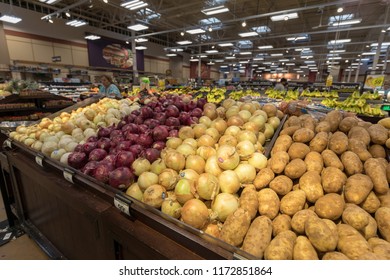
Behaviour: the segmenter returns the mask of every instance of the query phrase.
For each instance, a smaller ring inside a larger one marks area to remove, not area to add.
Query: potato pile
[[[257,202],[249,202],[252,208],[257,206],[258,214],[251,216],[252,222],[248,222],[248,215],[244,215],[241,203],[239,216],[245,216],[245,222],[241,221],[245,233],[232,231],[229,235],[239,234],[243,244],[233,244],[258,258],[270,260],[279,259],[286,260],[295,259],[299,260],[314,259],[332,260],[341,259],[390,259],[390,165],[387,160],[385,146],[390,147],[390,118],[383,119],[377,124],[368,123],[353,117],[344,117],[340,111],[331,111],[320,122],[309,115],[291,116],[286,122],[271,152],[267,167],[260,170],[253,183],[257,196]],[[230,225],[236,219],[232,216],[227,219]]]

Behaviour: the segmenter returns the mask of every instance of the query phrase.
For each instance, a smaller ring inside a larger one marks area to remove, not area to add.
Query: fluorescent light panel
[[[40,0],[38,1],[46,4],[53,4],[59,0]]]
[[[169,57],[174,57],[178,55],[174,53],[169,53],[165,55]]]
[[[340,39],[338,40],[332,40],[328,42],[329,45],[333,45],[338,44],[347,43],[351,42],[351,39]]]
[[[259,34],[256,32],[245,32],[237,34],[241,37],[247,37],[256,36]]]
[[[222,47],[226,47],[233,46],[233,43],[219,43],[221,44],[217,44]]]
[[[288,41],[295,41],[306,40],[309,38],[306,36],[298,36],[294,37],[289,37],[285,39]]]
[[[330,53],[342,53],[346,51],[347,50],[330,50]]]
[[[265,59],[261,57],[257,57],[252,59],[255,61],[262,61]]]
[[[236,57],[232,56],[229,56],[225,57],[225,59],[236,59]]]
[[[229,9],[223,5],[219,6],[214,7],[201,10],[201,12],[207,15],[211,15],[227,12],[229,11]]]
[[[0,18],[0,20],[6,22],[10,23],[15,24],[21,21],[22,19],[18,17],[11,15],[2,15]]]
[[[206,31],[202,29],[198,28],[199,29],[195,29],[187,30],[186,32],[193,35],[194,34],[196,34],[205,33]]]
[[[377,53],[375,52],[363,52],[362,55],[374,55]]]
[[[283,56],[283,54],[281,53],[271,53],[273,54],[269,54],[273,57]]]
[[[137,38],[136,37],[135,42],[139,43],[146,42],[149,40],[145,38]]]
[[[83,26],[87,24],[87,22],[80,20],[74,20],[66,22],[66,26],[67,25],[74,27],[78,27]]]
[[[263,46],[258,46],[258,49],[271,49],[274,47],[271,45],[267,45]]]
[[[130,10],[134,10],[142,8],[148,6],[148,3],[146,3],[143,1],[135,0],[131,0],[133,1],[128,1],[121,4],[121,6],[125,8]]]
[[[346,20],[338,22],[336,22],[332,23],[332,26],[340,26],[349,25],[361,23],[362,19],[354,19],[350,20]]]
[[[136,24],[134,25],[128,26],[127,28],[135,31],[139,31],[148,29],[149,27],[145,25],[140,24]]]
[[[96,40],[101,38],[101,37],[97,35],[91,35],[93,34],[89,35],[88,35],[84,37],[85,39],[92,40]]]
[[[176,43],[180,45],[183,45],[192,44],[192,41],[186,40],[182,41],[177,41]]]
[[[136,46],[135,49],[138,50],[144,50],[148,48],[145,46]]]
[[[288,19],[293,19],[298,18],[298,14],[296,13],[288,13],[290,14],[285,14],[273,16],[271,16],[271,20],[274,21],[281,21],[285,20],[286,17],[288,17]]]
[[[218,50],[207,50],[204,52],[209,53],[218,53]]]
[[[243,55],[250,55],[253,53],[251,52],[247,51],[249,52],[241,52],[238,54]]]

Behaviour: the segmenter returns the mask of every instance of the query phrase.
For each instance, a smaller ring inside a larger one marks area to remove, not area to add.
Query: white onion
[[[223,170],[219,167],[218,163],[218,159],[216,155],[212,155],[214,156],[211,156],[207,159],[205,167],[205,172],[208,173],[212,174],[216,176],[217,176],[222,173]]]
[[[158,175],[161,174],[162,171],[166,169],[166,166],[163,160],[162,159],[158,159],[156,160],[152,163],[150,168],[151,172],[152,172]]]
[[[220,146],[225,145],[231,146],[235,147],[238,143],[237,139],[235,139],[237,138],[231,135],[224,135],[219,139],[218,143]]]
[[[257,141],[257,137],[255,133],[251,131],[247,130],[245,130],[241,132],[237,137],[238,142],[245,141],[243,140],[248,140],[253,144],[255,144]]]
[[[246,140],[239,142],[236,147],[237,152],[239,155],[241,160],[247,160],[252,156],[255,151],[255,148],[253,144],[249,140]]]
[[[249,111],[245,110],[240,110],[238,114],[243,120],[245,122],[249,121],[249,120],[252,115]]]
[[[151,166],[150,162],[147,159],[143,158],[137,158],[132,164],[133,173],[137,176],[139,176],[144,172],[149,171]]]
[[[226,109],[228,109],[237,103],[236,102],[236,101],[232,99],[228,98],[229,99],[225,99],[222,103],[222,106]]]
[[[234,171],[236,172],[239,178],[241,184],[245,184],[252,183],[254,180],[256,176],[256,168],[248,163],[240,163]]]
[[[248,120],[251,122],[255,123],[258,127],[259,130],[262,130],[263,129],[266,122],[265,118],[263,117],[265,116],[259,115],[255,115],[253,116]]]
[[[274,129],[272,125],[267,123],[266,122],[264,131],[263,133],[265,137],[267,140],[271,138],[272,138],[272,137],[274,134]]]
[[[240,127],[232,125],[233,126],[229,126],[225,131],[224,135],[230,135],[236,137],[241,131]]]
[[[143,197],[143,193],[141,189],[140,188],[137,183],[133,183],[126,191],[126,194],[138,200],[142,201]]]
[[[194,182],[190,180],[186,179],[183,178],[178,181],[175,187],[175,192],[176,198],[179,203],[183,204],[187,201],[194,198],[194,195],[196,191]]]
[[[214,146],[216,142],[214,138],[211,136],[207,134],[203,135],[197,140],[197,143],[199,147],[202,146],[212,147]]]
[[[237,197],[229,193],[221,193],[217,195],[212,204],[212,208],[213,212],[215,212],[219,221],[224,222],[228,216],[237,210],[239,206],[239,201]]]
[[[162,212],[174,218],[179,219],[181,215],[181,208],[182,208],[181,204],[177,201],[168,198],[164,200],[161,206],[161,212]]]
[[[138,185],[143,192],[149,187],[152,185],[157,184],[158,184],[158,179],[159,179],[158,175],[148,171],[146,171],[139,175],[137,183]]]
[[[171,137],[171,139],[170,137],[166,143],[166,147],[170,148],[175,149],[182,144],[183,140],[177,137]]]
[[[192,169],[187,169],[180,171],[179,175],[181,180],[183,178],[190,180],[191,181],[197,181],[199,177],[199,173]]]
[[[68,165],[68,158],[71,153],[72,152],[68,152],[64,154],[61,156],[60,162],[66,165]]]
[[[194,148],[195,149],[199,148],[198,147],[198,144],[196,140],[192,138],[188,138],[184,140],[183,143],[184,144],[188,144]]]
[[[218,176],[218,180],[221,192],[226,193],[234,194],[240,189],[241,185],[239,178],[236,172],[232,170],[225,170]]]
[[[206,116],[203,116],[199,118],[199,122],[200,124],[204,124],[207,128],[210,127],[212,121],[211,120],[211,119]]]
[[[150,186],[144,191],[143,196],[143,202],[155,208],[161,208],[161,206],[163,202],[165,197],[167,196],[165,188],[160,185],[156,184]]]
[[[279,118],[275,116],[276,117],[272,117],[268,118],[267,123],[271,124],[274,129],[276,130],[278,127],[280,123],[280,119]]]
[[[167,152],[164,158],[164,161],[167,167],[172,169],[176,171],[178,171],[182,170],[185,166],[185,159],[184,155],[176,151],[170,151],[168,152]]]
[[[206,146],[200,146],[197,150],[197,155],[201,156],[206,162],[208,158],[214,155],[216,155],[216,150],[214,148]]]
[[[262,145],[264,145],[266,141],[266,139],[264,133],[260,132],[259,131],[258,138],[258,142]]]
[[[220,188],[219,184],[218,179],[217,177],[211,174],[207,173],[202,173],[199,177],[197,181],[196,189],[198,194],[200,198],[207,200],[213,200],[215,196],[219,193],[219,188]]]
[[[233,116],[234,116],[238,115],[239,111],[240,111],[238,106],[234,105],[232,106],[226,111],[225,116],[228,119]]]
[[[195,155],[196,153],[196,149],[191,146],[192,145],[186,144],[182,143],[184,144],[182,144],[176,148],[176,151],[180,153],[186,157],[190,155]]]
[[[224,170],[232,170],[238,166],[240,159],[235,147],[224,145],[225,146],[220,146],[217,150],[217,161],[220,168]]]
[[[236,116],[232,116],[228,118],[227,123],[227,124],[229,127],[232,126],[232,125],[241,127],[245,122],[244,121],[239,115],[234,115]]]
[[[220,136],[220,134],[216,128],[211,127],[209,128],[205,131],[206,136],[207,135],[210,135],[215,141],[216,143],[219,140]]]
[[[206,129],[208,128],[205,124],[201,123],[194,125],[193,129],[195,137],[196,138],[198,138],[205,134]]]
[[[218,119],[213,120],[211,124],[211,127],[217,129],[217,130],[221,135],[224,134],[225,130],[227,129],[227,125],[226,121],[221,118],[216,118]]]
[[[191,199],[186,202],[183,206],[181,210],[181,220],[185,223],[198,229],[200,229],[207,223],[208,219],[208,209],[204,203],[198,199]]]
[[[173,190],[176,184],[179,179],[178,173],[175,170],[167,168],[160,173],[158,177],[158,184],[162,185],[167,190]]]
[[[246,110],[250,112],[252,114],[256,111],[256,107],[255,104],[249,102],[245,102],[240,106],[240,110]]]
[[[199,174],[201,174],[204,172],[205,168],[205,161],[201,156],[197,155],[189,155],[186,159],[186,163],[185,168],[187,169],[191,169],[195,171]]]
[[[184,126],[181,128],[180,129],[178,133],[180,139],[184,140],[188,138],[194,138],[194,132],[192,128],[188,126]]]

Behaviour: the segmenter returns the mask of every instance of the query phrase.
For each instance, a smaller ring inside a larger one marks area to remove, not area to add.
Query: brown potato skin
[[[388,131],[386,128],[379,124],[372,124],[367,130],[371,138],[371,142],[375,144],[384,145],[386,142],[388,138]]]
[[[293,251],[294,243],[296,238],[296,234],[294,232],[290,231],[284,231],[279,234],[273,239],[271,241],[269,245],[266,249],[264,255],[264,259],[267,260],[292,260],[293,256]]]
[[[285,175],[291,179],[295,179],[299,178],[306,172],[307,168],[306,163],[301,159],[297,158],[290,161],[285,168],[284,173]]]
[[[310,142],[309,146],[310,146],[311,151],[314,151],[320,153],[326,149],[328,145],[329,139],[329,134],[326,132],[318,132]]]
[[[375,215],[375,219],[377,223],[378,229],[383,238],[387,241],[390,242],[390,208],[388,207],[381,207],[376,211]]]
[[[347,203],[345,207],[344,211],[342,214],[342,220],[344,223],[349,225],[359,231],[362,230],[368,225],[369,221],[369,217],[370,215],[368,213],[358,206],[354,204]]]
[[[344,195],[346,202],[354,203],[355,204],[359,204],[363,202],[367,197],[373,188],[373,184],[369,176],[362,174],[356,174],[349,177],[346,182],[344,190]]]
[[[307,237],[303,236],[298,236],[296,240],[295,241],[293,252],[293,259],[296,260],[318,260],[318,257],[317,253],[315,249]]]
[[[251,219],[248,212],[242,208],[238,208],[235,212],[229,215],[226,219],[222,227],[220,234],[220,238],[227,243],[234,246],[238,246],[242,243],[251,223]]]
[[[292,137],[293,141],[296,142],[305,143],[310,142],[313,138],[315,134],[314,135],[314,131],[308,128],[301,128],[294,132],[294,133]]]
[[[381,203],[375,192],[371,191],[367,197],[359,206],[369,213],[372,214],[373,214],[378,210],[381,205]]]
[[[315,171],[320,174],[322,172],[324,165],[322,157],[320,153],[314,151],[310,151],[306,156],[304,161],[306,165],[307,169],[307,171]]]
[[[280,207],[280,200],[276,192],[269,188],[261,189],[258,193],[259,208],[258,210],[260,214],[266,216],[272,220],[278,215]]]
[[[323,158],[324,166],[327,167],[331,167],[329,166],[335,167],[341,170],[342,171],[344,170],[344,166],[339,158],[336,153],[329,149],[325,149],[321,154]]]
[[[280,202],[280,212],[287,215],[292,216],[297,212],[300,210],[302,210],[305,205],[306,199],[306,195],[304,191],[302,190],[296,190],[288,193],[284,196],[283,197]]]
[[[377,195],[378,199],[379,199],[381,204],[379,205],[382,207],[390,207],[390,191],[389,191],[385,194],[381,195]]]
[[[310,217],[318,217],[317,215],[314,211],[307,209],[303,209],[294,214],[294,215],[291,220],[291,226],[293,231],[298,234],[301,235],[305,233],[305,224],[306,220]]]
[[[349,176],[359,173],[362,173],[363,169],[363,164],[358,155],[350,151],[345,151],[341,156],[341,160],[345,168],[345,173]]]
[[[342,253],[335,251],[333,252],[329,252],[325,253],[322,259],[323,260],[350,260],[347,256]]]
[[[255,218],[251,224],[244,239],[242,248],[241,249],[251,254],[259,259],[263,259],[265,249],[267,248],[271,241],[272,235],[272,222],[268,217],[264,216],[260,216]]]
[[[369,132],[365,128],[358,126],[356,126],[351,128],[348,134],[348,138],[351,140],[352,139],[357,139],[365,144],[366,147],[370,144],[371,140],[371,138]]]
[[[290,161],[290,157],[288,153],[284,151],[280,151],[278,152],[277,152],[271,157],[270,162],[270,167],[272,171],[276,174],[279,174],[283,172],[286,166],[289,162]]]
[[[321,197],[324,195],[323,188],[321,182],[321,177],[317,172],[313,171],[309,171],[304,174],[304,175],[300,177],[299,181],[300,189],[304,191],[305,192],[307,201],[314,203]]]
[[[374,253],[378,255],[381,259],[390,260],[390,243],[384,240],[377,237],[373,237],[369,239],[368,238],[368,243]]]
[[[329,133],[331,130],[330,123],[326,121],[322,121],[318,123],[315,129],[315,131],[316,133],[323,132]]]
[[[292,136],[295,132],[296,131],[301,128],[300,124],[299,126],[294,126],[286,127],[281,130],[279,135],[287,135]]]
[[[338,224],[337,227],[339,238],[337,246],[339,252],[343,253],[345,255],[350,259],[354,260],[359,259],[359,257],[365,254],[370,252],[370,247],[368,243],[364,237],[355,229],[351,226],[346,224]]]
[[[377,233],[378,229],[376,220],[370,215],[369,216],[369,221],[366,227],[363,228],[360,232],[364,237],[367,240],[371,239],[369,238],[377,237]]]
[[[276,216],[272,222],[273,234],[273,236],[275,236],[282,232],[287,230],[291,230],[291,217],[285,214],[279,214],[277,217]]]
[[[367,159],[372,158],[372,157],[371,153],[367,150],[367,147],[363,141],[359,140],[359,138],[351,138],[349,139],[348,150],[353,152],[356,154],[357,154],[361,161],[365,162]]]
[[[344,120],[343,118],[339,124],[339,130],[345,133],[348,133],[350,129],[358,124],[358,120],[354,117],[345,117]]]
[[[297,158],[304,159],[306,155],[310,152],[310,147],[307,145],[303,143],[294,142],[290,147],[288,151],[291,161],[292,160]]]
[[[342,214],[344,210],[345,203],[341,195],[339,195],[335,193],[330,193],[321,197],[316,201],[315,206],[315,213],[321,218],[332,220],[336,220],[341,217]]]
[[[376,144],[372,145],[371,145],[368,150],[374,159],[375,158],[386,158],[386,152],[383,146]]]
[[[251,220],[253,220],[257,214],[259,205],[258,199],[258,195],[256,189],[254,185],[247,185],[243,189],[239,198],[240,207],[248,211],[248,213],[251,218]]]
[[[282,151],[283,151],[287,152],[289,148],[293,142],[292,138],[288,135],[280,135],[276,140],[271,152],[271,156],[277,152]]]
[[[321,178],[322,185],[325,193],[337,193],[341,191],[347,180],[347,177],[344,172],[343,172],[339,169],[335,167],[327,167],[322,171]]]
[[[257,190],[263,189],[264,188],[268,186],[270,182],[274,179],[275,175],[271,168],[266,167],[266,168],[261,169],[257,174],[255,178],[253,183]]]
[[[342,114],[340,111],[334,110],[326,114],[324,121],[325,121],[329,122],[330,126],[330,130],[331,132],[335,132],[338,128],[340,123],[343,118]]]
[[[335,234],[325,221],[319,218],[315,217],[309,217],[305,223],[305,232],[312,245],[320,252],[327,252],[336,250],[338,239],[337,234]]]
[[[366,174],[370,177],[374,185],[374,189],[376,193],[381,194],[386,194],[389,190],[389,184],[387,180],[386,171],[386,170],[383,166],[378,160],[379,159],[369,158],[364,164],[364,170]]]
[[[270,182],[269,187],[277,193],[277,194],[282,196],[285,195],[292,190],[293,184],[292,180],[288,177],[284,175],[278,175]]]
[[[329,141],[328,148],[334,152],[338,155],[340,155],[346,151],[347,151],[348,147],[348,137],[342,132],[338,131],[334,133],[333,133],[329,139]]]

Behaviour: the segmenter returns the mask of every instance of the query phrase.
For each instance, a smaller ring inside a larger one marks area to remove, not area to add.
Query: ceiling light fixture
[[[65,12],[66,17],[71,17],[70,11],[69,10]]]
[[[145,50],[148,48],[145,46],[136,46],[135,49],[138,50]]]
[[[193,35],[196,34],[205,33],[205,30],[201,29],[202,28],[199,28],[195,29],[187,30],[186,32]]]
[[[243,21],[241,25],[243,26],[241,27],[246,27],[247,25],[246,21]]]
[[[337,40],[332,40],[327,43],[330,45],[334,45],[338,44],[347,43],[351,42],[351,39],[339,39]]]
[[[234,46],[233,45],[233,43],[219,43],[218,45],[222,47]]]
[[[209,53],[218,53],[218,50],[207,50],[204,52]]]
[[[177,41],[176,43],[180,45],[183,45],[192,44],[192,41],[186,40],[182,41]]]
[[[210,32],[214,31],[213,30],[211,26],[208,28],[209,33]]]
[[[60,0],[40,0],[38,1],[46,4],[54,4],[56,2]]]
[[[375,52],[363,52],[362,55],[374,55],[377,53]]]
[[[298,36],[294,37],[289,37],[285,39],[288,41],[295,41],[306,40],[309,38],[306,36]]]
[[[128,1],[121,4],[121,6],[125,8],[130,10],[134,10],[142,8],[148,6],[148,3],[146,3],[143,1],[135,0],[131,0],[133,1]]]
[[[182,36],[186,35],[185,34],[183,31],[179,34]]]
[[[263,46],[258,46],[258,49],[271,49],[274,47],[271,45],[267,45]]]
[[[342,53],[346,51],[347,50],[330,50],[330,53]]]
[[[248,37],[257,36],[258,34],[259,33],[252,31],[254,32],[249,32],[239,33],[238,35],[241,37]]]
[[[229,11],[229,9],[223,5],[219,6],[214,7],[201,10],[201,12],[207,15],[211,15],[227,12]]]
[[[87,23],[86,21],[78,20],[74,20],[66,22],[66,26],[67,25],[74,27],[78,27],[86,25]],[[50,22],[50,17],[48,18],[49,20]]]
[[[125,41],[126,45],[127,44],[131,43],[129,41]]]
[[[149,27],[145,25],[139,24],[134,24],[136,25],[131,25],[126,28],[136,31],[139,31],[148,29]]]
[[[136,37],[135,42],[139,43],[146,42],[149,40],[145,38],[137,38]]]
[[[289,19],[294,19],[298,18],[298,14],[295,12],[296,13],[283,14],[281,15],[271,16],[271,20],[274,21],[281,21],[286,20],[287,17],[287,21]]]
[[[283,54],[281,53],[271,53],[273,54],[269,54],[273,57],[283,56]]]
[[[108,0],[103,0],[103,2],[107,4],[108,2]]]
[[[353,19],[351,20],[347,20],[335,22],[332,23],[332,27],[333,25],[334,27],[347,25],[358,24],[362,22],[362,19]]]
[[[10,23],[15,24],[21,21],[22,19],[18,17],[11,15],[7,15],[3,14],[5,15],[0,16],[0,20],[6,22]]]
[[[337,13],[339,13],[343,12],[344,9],[341,7],[340,6],[337,10]]]
[[[88,40],[97,40],[101,38],[100,36],[92,34],[88,34],[90,35],[86,35],[84,38]]]
[[[168,57],[174,57],[178,55],[174,53],[173,53],[169,53],[165,55]]]

